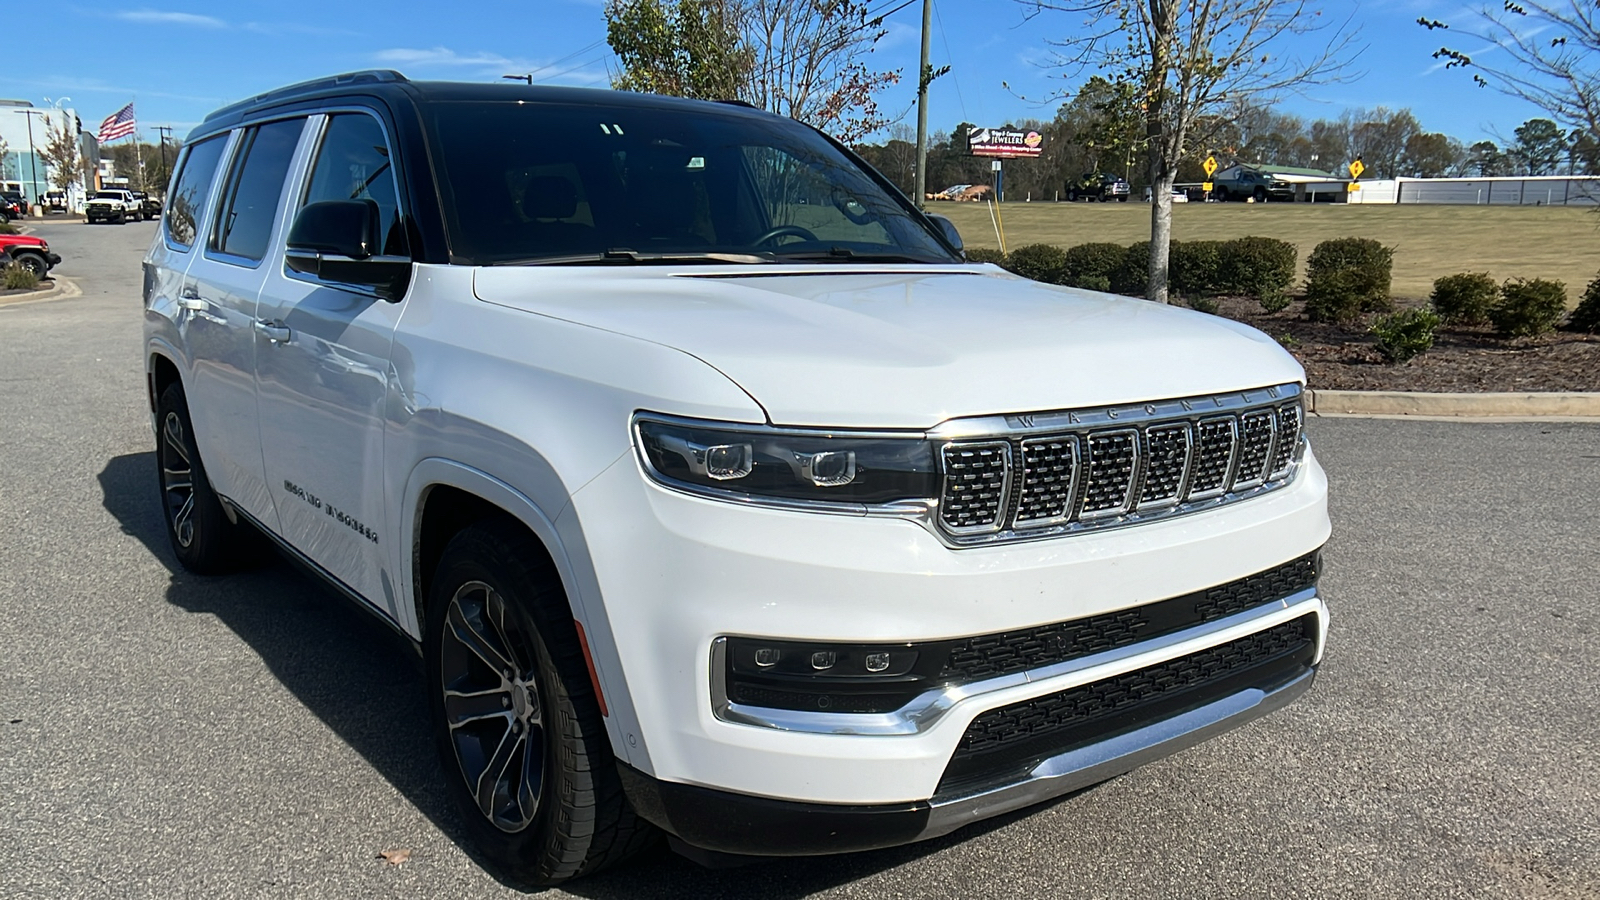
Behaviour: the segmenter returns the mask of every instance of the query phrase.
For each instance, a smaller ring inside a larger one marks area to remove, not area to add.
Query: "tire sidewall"
[[[184,568],[202,574],[217,574],[236,566],[239,527],[229,520],[209,482],[197,445],[184,391],[180,382],[175,382],[165,389],[158,400],[156,410],[156,471],[161,513],[171,548]],[[188,452],[194,503],[192,514],[195,534],[187,548],[178,540],[172,516],[168,508],[163,473],[167,453],[165,425],[169,413],[176,414],[182,426],[185,446]]]
[[[563,774],[559,765],[568,722],[576,713],[547,646],[546,628],[532,612],[538,590],[518,573],[486,561],[509,558],[511,549],[481,532],[470,531],[458,536],[446,549],[432,584],[427,610],[427,627],[424,641],[425,687],[429,695],[430,727],[446,785],[475,844],[495,862],[523,879],[546,881],[539,870],[557,823]],[[499,593],[525,633],[531,636],[536,662],[535,679],[543,712],[543,771],[539,807],[532,822],[520,832],[507,833],[486,820],[468,791],[445,720],[442,686],[442,649],[446,611],[458,587],[470,581],[482,581]]]

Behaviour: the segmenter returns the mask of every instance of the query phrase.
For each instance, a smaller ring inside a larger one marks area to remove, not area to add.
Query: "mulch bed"
[[[1267,315],[1256,302],[1242,298],[1220,298],[1218,313],[1253,326],[1278,339],[1305,367],[1310,388],[1333,390],[1383,390],[1429,392],[1539,392],[1600,391],[1600,335],[1559,332],[1535,338],[1501,338],[1488,328],[1440,327],[1432,349],[1405,364],[1389,363],[1377,348],[1366,323],[1348,326],[1309,322],[1298,299],[1282,312]]]

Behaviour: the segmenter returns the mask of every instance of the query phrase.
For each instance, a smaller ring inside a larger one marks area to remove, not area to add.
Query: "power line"
[[[961,108],[963,121],[971,121],[964,103],[964,97],[959,86],[959,77],[956,73],[953,66],[954,61],[940,12],[937,3],[933,8],[935,18],[938,24],[942,41],[946,49],[947,63],[950,67],[950,74],[958,96],[958,102]]]

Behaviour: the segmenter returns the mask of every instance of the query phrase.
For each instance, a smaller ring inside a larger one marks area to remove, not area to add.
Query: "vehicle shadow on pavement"
[[[420,662],[410,644],[363,611],[286,562],[270,560],[259,569],[221,577],[198,576],[183,570],[171,553],[155,487],[154,451],[114,457],[98,475],[105,509],[172,573],[166,600],[185,611],[213,615],[254,650],[283,685],[482,868],[508,889],[529,890],[528,886],[498,871],[474,850],[444,789],[426,726],[427,714]],[[971,825],[956,834],[910,846],[833,857],[766,860],[728,869],[706,869],[660,845],[619,869],[563,885],[563,891],[596,900],[647,897],[736,897],[760,895],[778,900],[805,896],[911,862],[1037,811],[1029,810]]]

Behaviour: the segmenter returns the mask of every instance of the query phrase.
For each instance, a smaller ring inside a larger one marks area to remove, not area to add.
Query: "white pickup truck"
[[[103,221],[121,223],[129,221],[143,221],[143,203],[130,191],[121,188],[97,191],[94,196],[86,205],[87,223],[92,224]]]

